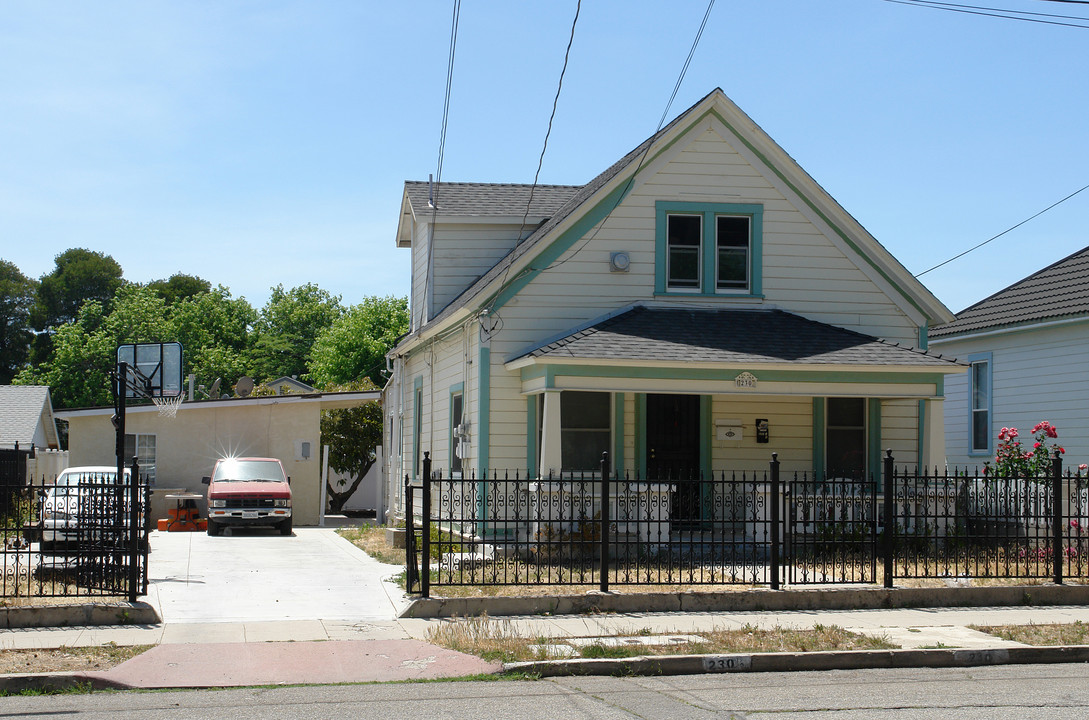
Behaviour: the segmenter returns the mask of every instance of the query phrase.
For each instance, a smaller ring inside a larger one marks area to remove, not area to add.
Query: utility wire
[[[522,240],[521,234],[524,230],[530,211],[532,201],[542,167],[559,100],[573,42],[577,23],[581,9],[581,0],[577,0],[575,15],[571,27],[569,39],[566,49],[563,63],[543,144],[539,159],[538,165],[530,191],[525,210],[515,244],[520,244]]]
[[[1059,18],[1065,18],[1077,20],[1084,20],[1088,24],[1083,24],[1042,19],[1038,17],[1030,17],[1026,15],[1040,15],[1044,17],[1052,17],[1046,14],[1029,13],[1024,11],[1015,11],[998,8],[982,8],[976,9],[972,6],[962,6],[948,3],[926,2],[922,0],[883,0],[884,2],[972,15],[991,17],[1026,22],[1083,29],[1089,29],[1089,18],[1073,16],[1053,16]]]
[[[653,144],[648,143],[634,171],[629,178],[623,191],[617,195],[615,203],[590,236],[573,252],[563,259],[543,269],[550,270],[560,266],[574,257],[593,240],[631,189],[644,163]],[[716,0],[710,0],[687,57],[679,74],[673,90],[657,126],[651,137],[660,132],[665,123],[699,43]]]
[[[578,21],[581,10],[581,0],[577,0],[575,14],[572,22],[568,41],[565,52],[564,59],[543,144],[533,182],[531,186],[523,217],[515,239],[515,248],[523,242],[522,234],[525,228],[542,167],[560,96]],[[511,266],[509,263],[504,272],[503,280],[500,284],[501,291],[506,288],[508,275]],[[486,312],[490,314],[500,294],[498,291],[489,303]],[[487,332],[495,332],[497,328],[492,326]]]
[[[917,278],[954,261],[1006,234],[1054,208],[1089,188],[1088,184],[1044,209],[992,237],[961,253],[913,276]]]
[[[428,241],[424,296],[422,304],[426,315],[430,312],[428,299],[431,295],[430,286],[432,279],[432,269],[434,253],[434,235],[439,203],[439,189],[441,182],[444,154],[449,112],[460,9],[461,0],[454,0],[453,7],[448,56],[448,68],[445,89],[444,107],[442,118],[435,183],[431,188],[432,217],[428,232]],[[425,316],[422,320],[427,321]]]
[[[906,0],[911,4],[915,4],[938,7],[942,9],[949,8],[955,8],[985,11],[1008,13],[1018,15],[1053,18],[1058,19],[1089,20],[1089,18],[1082,16],[1075,16],[1007,9],[947,2],[941,2],[938,0]]]

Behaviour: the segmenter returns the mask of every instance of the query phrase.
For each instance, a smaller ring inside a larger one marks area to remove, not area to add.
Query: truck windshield
[[[286,482],[283,472],[279,463],[275,461],[247,460],[229,460],[220,462],[216,468],[213,481],[260,482]]]

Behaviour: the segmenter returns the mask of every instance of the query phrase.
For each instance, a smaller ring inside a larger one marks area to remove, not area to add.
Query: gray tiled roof
[[[1059,318],[1089,314],[1089,248],[1085,248],[1041,270],[958,313],[955,321],[931,329],[929,334],[932,339],[997,327],[1026,324]]]
[[[49,403],[49,386],[8,386],[0,386],[0,446],[8,447],[18,442],[21,447],[29,449],[33,441],[43,413]],[[51,429],[47,428],[46,433],[51,435]]]
[[[510,184],[478,183],[456,183],[445,182],[434,185],[434,196],[437,200],[438,210],[443,216],[475,216],[480,217],[497,216],[524,216],[532,187],[533,199],[528,216],[538,218],[551,216],[577,192],[582,186]],[[405,183],[405,191],[416,213],[427,212],[431,189],[429,182],[409,181]]]
[[[552,359],[563,358],[579,359],[725,363],[735,365],[779,364],[912,366],[921,369],[948,369],[955,361],[778,310],[727,310],[650,308],[639,306],[530,352],[528,356]]]

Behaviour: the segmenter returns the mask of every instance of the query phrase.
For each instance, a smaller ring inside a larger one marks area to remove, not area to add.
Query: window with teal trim
[[[762,206],[749,204],[672,202],[660,201],[656,205],[656,292],[666,294],[739,295],[761,295],[762,243]]]

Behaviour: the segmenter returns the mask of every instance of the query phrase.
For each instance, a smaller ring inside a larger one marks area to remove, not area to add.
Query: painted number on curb
[[[954,661],[959,665],[987,665],[1008,663],[1009,658],[1009,654],[1008,650],[997,649],[999,650],[959,650],[954,653]]]
[[[752,663],[752,659],[751,655],[729,655],[725,656],[708,656],[703,659],[704,672],[725,672],[746,671],[751,669]]]

